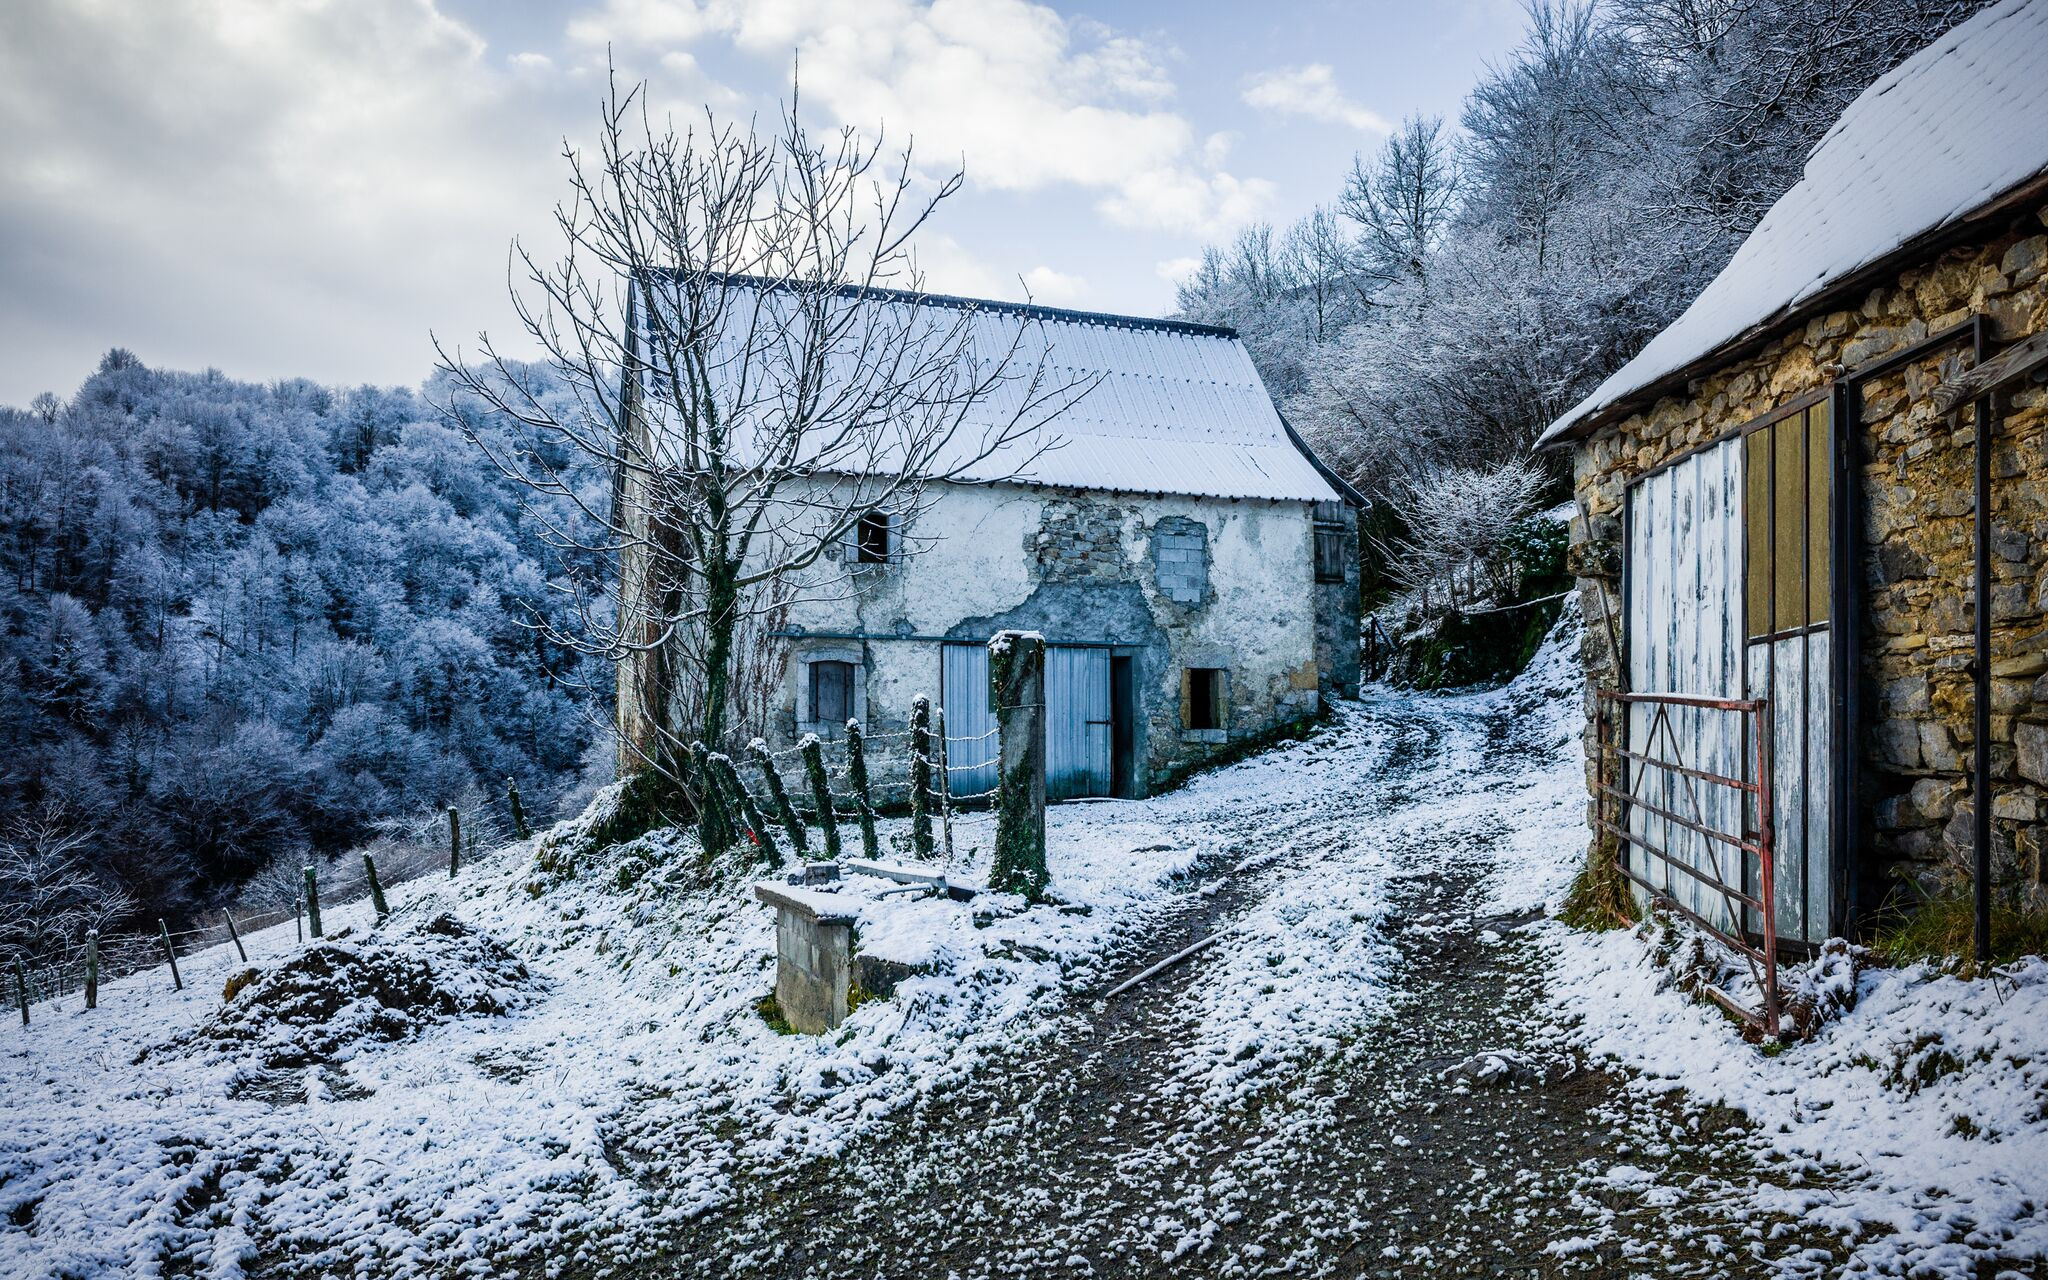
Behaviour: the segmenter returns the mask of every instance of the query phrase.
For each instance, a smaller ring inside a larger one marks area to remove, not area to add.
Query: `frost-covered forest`
[[[1479,80],[1455,121],[1414,116],[1332,182],[1332,201],[1291,226],[1254,225],[1209,250],[1179,293],[1181,315],[1238,327],[1284,412],[1325,457],[1414,528],[1416,545],[1463,546],[1477,553],[1540,500],[1564,497],[1558,475],[1545,493],[1512,474],[1476,485],[1473,471],[1523,469],[1537,432],[1586,394],[1682,310],[1798,175],[1807,153],[1854,95],[1892,66],[1980,6],[1971,0],[1618,0],[1599,5],[1539,0],[1522,47]],[[1527,492],[1519,504],[1496,501],[1502,493]],[[1453,572],[1435,564],[1408,578]]]
[[[400,821],[517,779],[539,812],[577,779],[592,738],[593,689],[609,679],[543,642],[528,620],[553,606],[532,501],[486,464],[463,432],[493,427],[448,387],[331,389],[300,380],[263,385],[152,368],[116,349],[68,400],[43,394],[26,410],[0,408],[0,869],[0,944],[30,947],[45,928],[72,942],[85,926],[179,917],[222,900],[272,866],[294,871],[306,854],[341,851]]]

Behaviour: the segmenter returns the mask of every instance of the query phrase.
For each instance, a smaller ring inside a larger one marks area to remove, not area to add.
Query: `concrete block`
[[[785,1021],[800,1034],[821,1034],[837,1028],[847,1018],[853,959],[852,946],[853,911],[833,895],[774,881],[756,883],[755,897],[777,909],[777,971],[775,995]]]

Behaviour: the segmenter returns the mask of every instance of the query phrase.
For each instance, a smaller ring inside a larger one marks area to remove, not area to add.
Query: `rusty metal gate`
[[[1709,986],[1706,994],[1771,1037],[1779,1031],[1771,712],[1767,701],[1602,690],[1595,827],[1621,842],[1621,872],[1653,900],[1706,929],[1745,959],[1763,1007],[1752,1011],[1721,989]],[[1725,774],[1688,757],[1687,744],[1703,740],[1743,744],[1739,771]],[[1702,732],[1701,723],[1718,717],[1726,721],[1718,732]],[[1614,742],[1610,724],[1626,726],[1626,738]]]

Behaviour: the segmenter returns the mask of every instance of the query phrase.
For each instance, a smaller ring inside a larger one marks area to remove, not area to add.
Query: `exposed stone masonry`
[[[1859,852],[1896,874],[1918,876],[1969,851],[1971,840],[1970,758],[1973,744],[1972,627],[1973,424],[1970,411],[1938,416],[1929,397],[1941,380],[1967,366],[1968,356],[1952,349],[1865,385],[1861,432],[1865,555],[1862,572],[1862,694],[1869,734],[1855,749],[1875,848]],[[1573,569],[1579,576],[1589,626],[1584,659],[1591,679],[1612,687],[1617,677],[1606,610],[1619,608],[1620,519],[1626,483],[1660,463],[1826,385],[1835,377],[1982,313],[2005,343],[2048,329],[2048,208],[1985,240],[1951,250],[1866,293],[1859,305],[1812,318],[1764,348],[1600,433],[1577,449]],[[1994,834],[2002,876],[2041,876],[2048,812],[2048,388],[2030,382],[2001,395],[1993,457],[1993,708]]]

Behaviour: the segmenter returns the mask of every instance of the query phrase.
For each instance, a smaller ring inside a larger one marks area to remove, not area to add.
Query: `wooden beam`
[[[2048,330],[2024,339],[1973,368],[1941,383],[1933,393],[1933,402],[1938,412],[1945,415],[2011,381],[2026,375],[2048,363]]]

